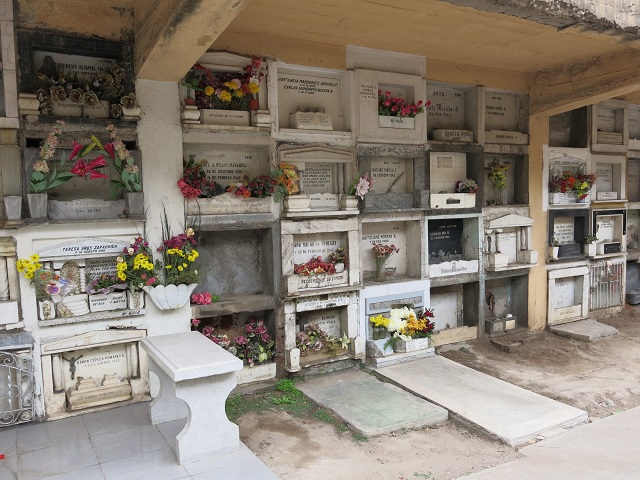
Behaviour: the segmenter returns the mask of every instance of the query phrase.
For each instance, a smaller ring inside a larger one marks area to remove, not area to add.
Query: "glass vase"
[[[376,257],[376,268],[374,280],[377,282],[384,282],[386,278],[385,264],[387,259],[383,257]]]
[[[387,332],[386,327],[378,327],[374,326],[373,329],[373,340],[376,340],[385,339],[386,337]]]

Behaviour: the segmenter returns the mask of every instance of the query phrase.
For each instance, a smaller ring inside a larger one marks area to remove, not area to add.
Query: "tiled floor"
[[[22,425],[0,429],[0,452],[6,457],[0,461],[0,480],[128,480],[187,480],[278,480],[264,464],[242,444],[239,452],[206,458],[186,465],[179,465],[174,454],[176,436],[186,423],[186,419],[154,426],[150,425],[147,402],[50,422]]]

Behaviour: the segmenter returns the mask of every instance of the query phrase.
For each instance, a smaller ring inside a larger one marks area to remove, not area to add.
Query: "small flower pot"
[[[129,291],[127,293],[128,304],[128,308],[132,310],[136,310],[143,309],[145,305],[145,295],[143,291],[137,290],[135,292]]]
[[[189,303],[191,294],[198,284],[194,283],[188,285],[184,284],[176,285],[158,286],[152,287],[144,285],[143,290],[147,293],[154,304],[159,310],[173,310],[181,308]]]
[[[596,244],[597,243],[589,243],[584,245],[584,254],[587,256],[592,257],[596,256],[597,249]]]
[[[373,340],[381,340],[386,338],[387,334],[387,329],[384,327],[378,327],[374,326],[373,328],[372,337]]]
[[[28,193],[27,196],[30,217],[34,219],[47,218],[48,214],[48,193]]]
[[[140,216],[144,215],[144,192],[126,192],[127,211],[130,216]]]
[[[21,220],[22,212],[22,196],[5,196],[4,198],[6,219],[10,221],[17,221]]]

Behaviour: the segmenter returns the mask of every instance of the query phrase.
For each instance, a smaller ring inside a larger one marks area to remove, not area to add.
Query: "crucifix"
[[[76,363],[79,359],[83,357],[83,355],[78,356],[80,357],[71,357],[68,359],[63,356],[63,360],[68,361],[70,366],[69,370],[71,374],[71,379],[72,381],[75,377],[76,367]]]

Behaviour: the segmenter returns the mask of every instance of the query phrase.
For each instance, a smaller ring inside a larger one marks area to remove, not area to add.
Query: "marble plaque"
[[[127,297],[126,292],[122,291],[120,292],[115,292],[107,294],[97,294],[89,295],[89,307],[92,312],[108,311],[113,310],[118,310],[127,308]]]
[[[102,275],[116,275],[116,259],[112,257],[106,258],[92,258],[86,260],[85,268],[86,276],[90,279],[98,277]]]
[[[126,204],[125,200],[102,200],[90,198],[66,201],[48,200],[48,217],[52,220],[81,220],[104,219],[114,219],[118,218],[126,208]]]
[[[629,108],[629,139],[640,139],[640,108]]]
[[[513,94],[490,92],[485,92],[485,130],[502,130],[513,131],[517,130],[517,97]]]
[[[329,164],[306,162],[303,168],[299,168],[300,186],[301,192],[306,194],[321,193],[336,193],[336,164]]]
[[[613,172],[613,164],[597,164],[595,173],[597,179],[596,181],[597,191],[602,192],[608,192],[615,191],[612,180]]]
[[[367,299],[366,304],[366,315],[376,315],[380,313],[388,313],[394,305],[413,305],[414,310],[420,308],[424,305],[424,295],[420,292],[413,292],[411,293],[407,293],[400,295],[389,296]]]
[[[333,120],[333,127],[337,130],[343,130],[344,122],[341,111],[342,97],[340,76],[320,76],[296,74],[281,72],[278,76],[278,82],[279,124],[280,128],[291,128],[289,115],[302,109],[322,107],[327,115]]]
[[[627,232],[626,236],[627,240],[627,247],[630,249],[636,249],[640,248],[640,215],[638,210],[629,210],[627,213]]]
[[[517,246],[516,231],[510,231],[508,232],[500,233],[496,235],[499,249],[500,253],[508,255],[509,263],[517,263]]]
[[[621,239],[614,239],[615,234],[614,221],[609,217],[604,218],[600,217],[596,217],[596,234],[599,242],[607,242],[618,241]]]
[[[430,306],[434,311],[435,316],[432,320],[435,324],[435,331],[443,330],[449,328],[454,328],[458,326],[458,318],[461,317],[461,312],[459,312],[458,297],[458,293],[454,291],[455,292],[435,293],[430,294]]]
[[[349,304],[349,295],[345,293],[337,293],[333,294],[310,296],[298,299],[296,302],[296,311],[300,312],[317,310],[330,308],[338,306],[345,306]]]
[[[373,245],[377,244],[388,245],[394,245],[401,251],[390,256],[384,265],[389,268],[396,267],[396,274],[404,274],[407,270],[407,237],[405,224],[401,222],[385,222],[378,224],[363,224],[363,233],[360,244],[361,248],[361,256],[363,260],[363,268],[366,270],[375,270],[375,256],[372,250]]]
[[[556,217],[554,222],[553,229],[553,234],[560,244],[566,244],[575,243],[574,222],[575,221],[574,217]]]
[[[556,302],[555,308],[561,308],[574,306],[576,300],[575,296],[576,284],[576,277],[566,277],[557,279],[556,278],[554,290]]]
[[[463,219],[448,219],[444,220],[428,220],[428,252],[429,256],[428,262],[431,266],[445,262],[457,261],[463,259],[463,247],[462,243],[463,231]]]
[[[597,129],[604,132],[615,132],[615,109],[601,106],[597,106]]]
[[[92,118],[110,118],[110,106],[108,101],[99,101],[96,105],[90,106],[83,104],[78,104],[67,98],[63,100],[52,100],[53,111],[53,115],[58,116],[83,117]]]
[[[83,256],[112,255],[120,254],[129,243],[128,241],[104,238],[80,238],[82,239],[73,240],[48,247],[39,249],[37,253],[44,259],[51,259],[74,256],[83,257]]]
[[[310,202],[310,209],[313,211],[324,211],[339,210],[339,198],[337,194],[331,193],[315,193],[310,195],[309,194]]]
[[[640,201],[640,160],[630,159],[628,163],[627,172],[627,194],[629,202],[636,202]]]
[[[407,193],[407,180],[406,175],[412,175],[411,169],[407,165],[408,160],[404,159],[382,158],[373,158],[371,161],[371,177],[373,182],[372,189],[375,193],[382,194],[391,192],[398,193]]]
[[[62,354],[63,360],[63,371],[64,385],[69,386],[75,383],[75,379],[79,377],[88,378],[101,378],[105,375],[117,374],[121,378],[127,378],[129,375],[129,368],[126,350],[126,344],[119,344],[106,346],[65,352]]]
[[[286,290],[288,294],[294,294],[300,291],[328,288],[330,287],[341,286],[348,284],[349,278],[348,272],[346,270],[342,272],[334,274],[323,274],[306,276],[302,275],[293,275],[287,278]]]
[[[293,259],[294,264],[299,264],[308,262],[311,258],[319,256],[326,260],[328,255],[341,246],[340,235],[327,234],[305,235],[295,236]]]
[[[239,181],[245,175],[252,178],[268,170],[267,151],[259,147],[237,146],[223,146],[209,147],[185,145],[184,150],[185,159],[193,156],[195,160],[203,162],[205,173],[208,179],[218,182],[223,186]]]
[[[427,123],[430,128],[441,129],[459,129],[464,127],[464,95],[463,91],[446,87],[440,87],[428,86],[427,91],[427,98],[431,101],[431,105],[427,107]]]
[[[33,49],[33,65],[36,72],[42,68],[49,69],[51,59],[55,64],[55,69],[58,74],[72,74],[86,80],[106,72],[109,68],[117,63],[116,59],[94,57],[68,54],[42,50],[37,50]],[[44,67],[43,63],[48,63],[47,67]]]
[[[300,315],[300,330],[303,331],[305,326],[309,324],[316,324],[325,332],[330,336],[337,337],[341,337],[343,332],[341,326],[340,313],[340,309],[329,309]]]
[[[429,277],[437,277],[470,273],[478,273],[479,264],[478,260],[460,260],[458,261],[443,262],[441,263],[429,265]]]

